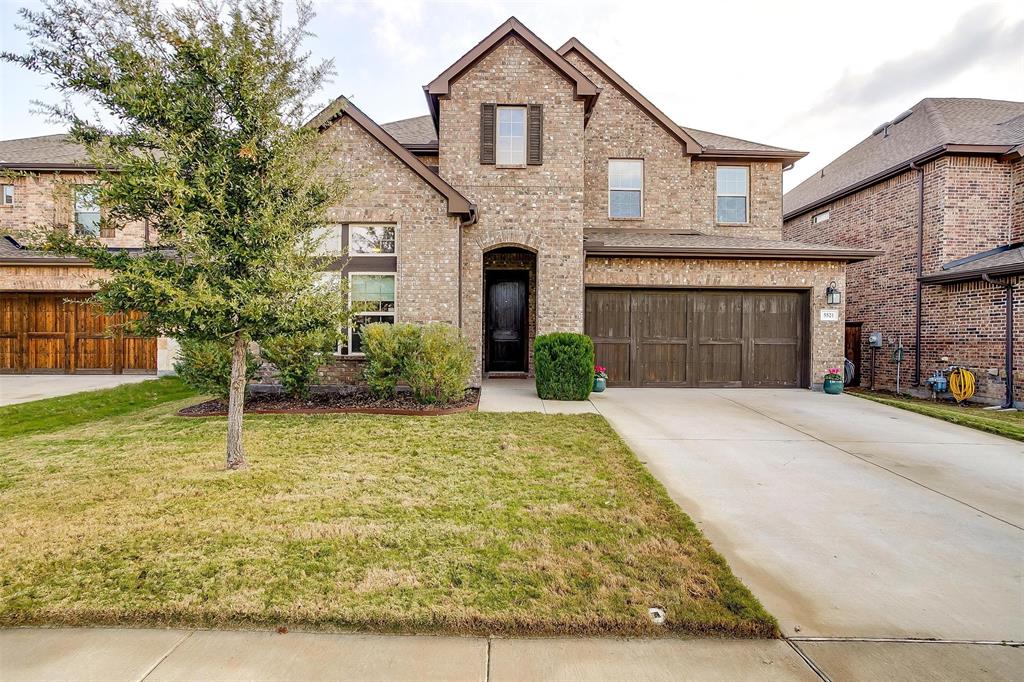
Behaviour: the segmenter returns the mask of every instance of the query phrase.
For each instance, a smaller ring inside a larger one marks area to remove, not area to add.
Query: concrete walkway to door
[[[854,646],[842,638],[911,640],[921,638],[967,642],[1024,642],[1024,444],[847,395],[833,396],[802,390],[611,389],[591,400],[660,480],[750,588],[810,658],[842,671],[844,665],[866,665],[871,658],[894,664],[911,656],[929,658],[924,652],[895,643],[861,642],[854,661]],[[1024,648],[1014,649],[1016,670],[1024,670]]]
[[[155,375],[124,374],[120,375],[63,375],[25,374],[23,375],[0,375],[0,406],[32,401],[86,391],[113,387],[129,383],[135,383],[156,378]]]

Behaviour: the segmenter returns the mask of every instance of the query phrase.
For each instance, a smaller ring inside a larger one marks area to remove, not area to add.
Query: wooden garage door
[[[122,316],[107,316],[95,306],[83,302],[88,296],[71,294],[0,294],[0,372],[35,373],[150,373],[156,370],[156,339],[130,336],[121,333],[116,327]]]
[[[610,385],[713,387],[798,387],[807,385],[806,312],[808,302],[803,292],[663,289],[588,289],[586,301],[586,332],[594,339],[597,361],[608,369]]]

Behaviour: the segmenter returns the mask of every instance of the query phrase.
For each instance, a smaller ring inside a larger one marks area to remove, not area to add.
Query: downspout
[[[472,226],[476,223],[478,217],[476,205],[471,205],[469,217],[465,220],[460,222],[458,234],[458,244],[457,295],[458,299],[457,310],[458,328],[462,332],[463,324],[463,228]]]
[[[1006,331],[1005,352],[1006,396],[1002,408],[1012,408],[1014,403],[1013,358],[1014,354],[1013,333],[1014,299],[1012,281],[997,282],[986,273],[981,276],[987,283],[1006,288]]]
[[[913,386],[918,388],[921,384],[921,352],[922,330],[922,301],[923,285],[921,281],[923,274],[924,209],[924,174],[923,167],[912,161],[909,168],[917,171],[918,178],[917,243],[917,275],[915,309],[915,356]]]

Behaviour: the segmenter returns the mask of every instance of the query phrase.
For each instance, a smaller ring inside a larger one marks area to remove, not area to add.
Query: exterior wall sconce
[[[827,286],[825,294],[827,305],[837,305],[841,303],[841,293],[837,286],[837,282],[833,281]]]

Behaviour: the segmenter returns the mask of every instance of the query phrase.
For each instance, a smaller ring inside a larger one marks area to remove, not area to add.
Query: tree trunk
[[[230,470],[246,468],[248,466],[245,458],[242,434],[243,413],[246,384],[246,356],[247,344],[243,332],[235,332],[232,350],[232,366],[229,394],[228,417],[227,456],[226,467]]]

